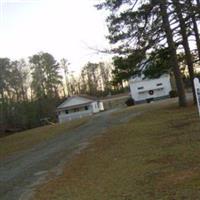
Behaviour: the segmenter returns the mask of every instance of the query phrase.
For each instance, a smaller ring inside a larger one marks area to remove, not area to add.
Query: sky
[[[0,0],[0,57],[8,57],[13,60],[15,59],[26,58],[39,52],[47,52],[53,55],[58,62],[62,58],[66,58],[70,64],[69,68],[73,71],[78,72],[88,61],[92,62],[105,61],[110,59],[109,55],[98,53],[93,49],[102,49],[109,48],[108,41],[104,38],[108,34],[105,19],[107,14],[103,11],[98,11],[94,6],[97,0],[19,0]]]

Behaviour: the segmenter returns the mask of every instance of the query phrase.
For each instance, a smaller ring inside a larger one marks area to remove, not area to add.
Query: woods
[[[67,60],[63,59],[59,62],[49,53],[41,52],[30,57],[28,61],[22,60],[13,61],[8,58],[0,58],[0,130],[1,136],[10,132],[15,132],[43,125],[45,122],[49,121],[56,122],[56,111],[55,113],[56,106],[69,96],[82,93],[85,94],[97,96],[101,96],[106,95],[113,90],[109,83],[111,79],[111,67],[104,63],[89,63],[84,66],[80,75],[76,75],[68,71],[67,64]]]

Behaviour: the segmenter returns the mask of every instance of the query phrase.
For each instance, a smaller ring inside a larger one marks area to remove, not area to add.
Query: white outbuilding
[[[62,103],[62,104],[57,107],[57,111],[58,119],[59,123],[60,123],[71,120],[80,118],[94,114],[104,110],[102,102],[99,101],[95,98],[90,97],[86,96],[73,96],[68,98]]]
[[[131,94],[132,99],[136,102],[134,103],[145,102],[149,102],[153,100],[169,97],[170,96],[170,92],[172,89],[170,80],[170,76],[169,74],[165,74],[160,77],[161,78],[151,79],[147,79],[141,76],[142,77],[136,76],[138,77],[132,77],[129,81],[130,88]]]

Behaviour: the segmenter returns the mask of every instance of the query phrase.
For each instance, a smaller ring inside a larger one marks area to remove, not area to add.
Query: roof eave
[[[92,101],[85,103],[71,106],[61,107],[57,107],[56,111],[57,110],[58,111],[67,110],[65,109],[70,109],[79,108],[90,104],[94,101]]]

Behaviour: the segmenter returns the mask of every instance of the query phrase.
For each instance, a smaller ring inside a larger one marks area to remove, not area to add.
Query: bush
[[[135,105],[135,103],[134,99],[131,98],[133,97],[129,97],[125,102],[125,103],[127,106],[131,106]]]
[[[178,96],[177,91],[173,90],[172,89],[169,93],[170,98],[174,98]]]

